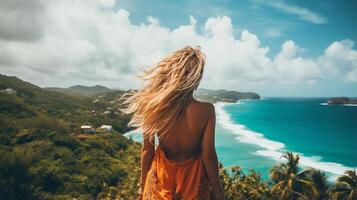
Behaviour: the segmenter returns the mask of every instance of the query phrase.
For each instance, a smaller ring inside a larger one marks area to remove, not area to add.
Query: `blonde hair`
[[[200,47],[193,48],[187,45],[186,47],[173,53],[161,61],[156,65],[147,70],[143,70],[143,75],[136,76],[140,79],[146,81],[147,84],[142,88],[137,91],[133,90],[123,95],[120,99],[126,99],[122,104],[127,104],[126,108],[120,110],[127,114],[134,114],[128,124],[129,127],[141,127],[145,138],[146,137],[154,136],[156,133],[160,133],[160,140],[166,134],[168,129],[172,127],[177,120],[181,119],[183,112],[187,107],[189,103],[193,98],[193,93],[197,88],[202,78],[205,61],[205,55],[200,51]]]

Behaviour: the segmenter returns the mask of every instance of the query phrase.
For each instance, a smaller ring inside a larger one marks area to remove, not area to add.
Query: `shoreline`
[[[238,101],[234,103],[217,101],[213,104],[216,110],[217,119],[216,123],[217,127],[217,137],[224,137],[218,135],[225,134],[229,134],[234,137],[234,142],[238,143],[231,147],[238,150],[242,150],[242,146],[246,148],[251,145],[248,150],[243,148],[243,152],[249,155],[244,155],[244,159],[242,162],[236,154],[235,157],[230,159],[226,163],[222,162],[225,165],[242,165],[247,165],[247,163],[251,163],[258,162],[250,156],[256,156],[262,159],[264,158],[271,161],[263,161],[260,167],[261,169],[265,162],[267,164],[266,168],[271,168],[274,164],[282,162],[281,155],[287,151],[290,151],[284,143],[266,138],[264,134],[257,132],[251,130],[244,125],[233,121],[230,114],[223,109],[227,105],[231,105],[244,103],[245,100],[241,101]],[[357,167],[349,167],[337,162],[323,161],[321,156],[304,156],[303,153],[292,151],[294,153],[300,155],[300,165],[304,167],[312,167],[326,173],[330,180],[335,180],[338,176],[343,175],[345,171],[354,169],[357,170]],[[137,129],[122,134],[127,138],[131,137],[134,141],[141,142],[141,134],[136,134],[141,131]],[[223,141],[219,141],[222,142],[221,148],[226,148]],[[261,173],[266,175],[268,172],[261,171]],[[227,157],[227,152],[224,152],[225,158]],[[220,149],[216,150],[220,152]],[[256,166],[255,164],[250,166]]]
[[[281,157],[283,153],[290,150],[286,148],[285,144],[272,140],[265,138],[264,134],[253,131],[247,128],[246,126],[233,121],[230,114],[223,109],[227,105],[231,105],[244,103],[244,101],[239,101],[235,103],[223,102],[218,102],[214,104],[217,111],[217,122],[225,129],[231,132],[231,134],[236,135],[236,140],[241,143],[246,143],[260,147],[262,149],[251,153],[257,156],[264,157],[271,159],[277,162],[282,162]],[[304,167],[311,167],[323,171],[328,174],[330,179],[333,180],[339,176],[344,174],[345,171],[350,170],[357,170],[357,167],[349,167],[344,165],[340,163],[334,162],[322,161],[322,157],[316,156],[305,156],[301,153],[292,151],[294,153],[300,155],[300,165]]]

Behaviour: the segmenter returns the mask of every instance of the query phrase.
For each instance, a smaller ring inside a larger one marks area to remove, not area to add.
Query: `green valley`
[[[103,95],[92,97],[75,96],[46,90],[14,77],[0,75],[0,91],[9,88],[16,90],[16,94],[0,94],[0,199],[94,199],[104,187],[118,185],[129,188],[135,180],[127,181],[130,177],[137,177],[139,169],[140,153],[140,144],[133,142],[122,136],[122,133],[128,130],[126,124],[129,120],[129,116],[122,115],[117,109],[116,97],[121,95],[125,91],[115,91],[108,93],[107,97]],[[81,125],[92,125],[96,133],[86,133],[81,130]],[[112,132],[96,128],[107,123],[113,127]]]

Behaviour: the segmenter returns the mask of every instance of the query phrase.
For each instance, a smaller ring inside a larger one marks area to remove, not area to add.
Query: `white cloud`
[[[8,39],[3,37],[0,40],[0,73],[14,74],[40,85],[47,86],[51,85],[64,86],[75,84],[103,84],[113,87],[130,88],[140,86],[133,76],[139,72],[138,68],[147,67],[156,63],[169,53],[187,45],[200,45],[207,56],[207,64],[201,86],[211,88],[224,88],[228,89],[247,88],[251,85],[265,85],[274,84],[287,85],[304,83],[309,84],[317,84],[320,79],[357,82],[357,54],[353,47],[353,42],[349,40],[337,41],[333,43],[325,50],[324,54],[316,58],[305,58],[301,56],[304,49],[298,46],[292,41],[286,41],[277,55],[271,58],[267,54],[270,48],[261,46],[259,38],[245,29],[237,39],[233,32],[234,28],[230,18],[225,16],[219,16],[208,18],[203,27],[198,27],[196,20],[192,15],[188,24],[171,29],[161,25],[159,20],[152,16],[148,17],[147,22],[139,24],[133,24],[130,20],[128,11],[121,9],[112,11],[114,1],[92,1],[41,1],[41,32],[36,40],[25,40],[20,37]],[[0,29],[0,36],[4,30]]]
[[[296,6],[287,4],[282,1],[276,0],[268,0],[262,1],[258,0],[254,0],[255,3],[262,4],[269,6],[282,11],[286,13],[292,14],[297,16],[301,19],[308,22],[316,24],[323,24],[328,23],[328,20],[324,17],[306,8]]]
[[[41,4],[40,0],[30,0],[26,1],[18,0],[2,0],[0,3],[0,39],[15,40],[22,40],[26,41],[31,40],[35,40],[41,37],[42,35],[41,17],[44,11],[43,4]]]
[[[330,78],[334,78],[345,77],[345,81],[352,82],[357,82],[357,72],[356,74],[357,66],[357,51],[353,49],[354,42],[350,40],[343,40],[334,42],[327,48],[322,56],[318,59],[318,63],[324,71],[324,76]]]

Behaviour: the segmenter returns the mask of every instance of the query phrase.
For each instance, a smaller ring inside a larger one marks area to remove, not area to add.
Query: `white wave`
[[[214,104],[216,109],[217,116],[218,122],[224,128],[231,131],[238,136],[235,138],[241,142],[255,144],[269,150],[277,150],[282,149],[284,148],[284,144],[276,141],[270,140],[266,138],[261,134],[247,129],[244,125],[234,123],[231,119],[228,113],[224,111],[223,106],[227,104],[229,104],[225,102],[218,102]],[[235,103],[229,103],[231,104],[237,104]]]
[[[217,122],[224,128],[230,131],[234,134],[238,135],[236,138],[238,141],[253,144],[264,148],[264,150],[259,150],[253,153],[253,154],[261,156],[268,157],[274,160],[281,162],[281,156],[287,151],[284,144],[280,142],[271,140],[265,138],[263,134],[259,133],[249,130],[243,125],[233,122],[229,114],[222,108],[228,104],[235,104],[233,103],[218,102],[214,104],[216,109],[217,117]],[[307,167],[311,167],[336,175],[342,175],[345,171],[349,170],[354,169],[343,165],[339,163],[321,161],[321,157],[313,156],[315,157],[310,157],[304,156],[300,153],[294,152],[300,155],[300,165]],[[336,176],[331,177],[336,179]]]
[[[137,128],[137,129],[127,132],[123,134],[125,137],[129,139],[129,138],[133,139],[133,140],[138,142],[142,142],[142,133],[141,135],[142,131],[141,128]]]
[[[357,106],[357,104],[342,104],[345,106]]]
[[[337,106],[357,106],[357,104],[337,104]],[[320,103],[320,105],[327,106],[334,106],[336,105],[331,105],[327,103]]]
[[[137,134],[142,131],[140,129],[140,128],[133,130],[125,133],[123,134],[125,137],[129,137]]]

